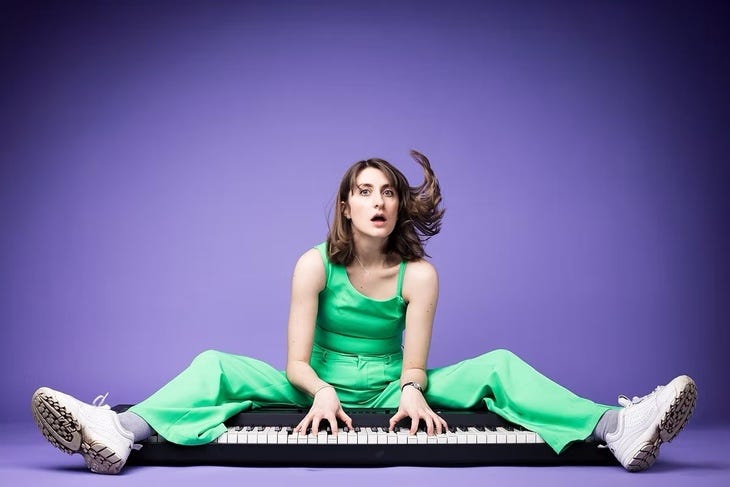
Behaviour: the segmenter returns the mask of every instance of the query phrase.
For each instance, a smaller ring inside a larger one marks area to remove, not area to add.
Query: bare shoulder
[[[425,260],[410,261],[406,267],[403,285],[403,296],[406,301],[410,301],[415,298],[425,295],[430,295],[438,292],[438,274],[434,265]]]
[[[326,283],[326,274],[323,260],[319,250],[313,248],[308,250],[300,256],[296,263],[292,279],[295,286],[300,285],[316,288],[317,292],[321,291],[324,287]]]

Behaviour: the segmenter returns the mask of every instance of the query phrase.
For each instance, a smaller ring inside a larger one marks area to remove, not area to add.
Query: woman
[[[622,408],[600,405],[576,395],[543,376],[509,351],[497,350],[444,368],[425,369],[438,295],[437,271],[424,258],[424,241],[439,232],[443,214],[439,184],[425,156],[413,151],[412,156],[423,167],[425,178],[420,186],[411,188],[401,172],[381,158],[361,161],[348,168],[340,184],[333,223],[325,242],[302,254],[295,267],[292,280],[286,371],[279,371],[255,359],[212,351],[202,352],[183,372],[150,397],[119,416],[96,400],[91,406],[58,391],[41,387],[32,398],[33,414],[46,439],[66,453],[81,453],[92,472],[119,473],[134,445],[156,430],[164,439],[187,446],[211,442],[226,430],[223,421],[244,410],[262,406],[285,405],[310,408],[295,430],[315,433],[327,423],[336,435],[338,422],[354,427],[344,408],[398,408],[390,423],[391,431],[399,420],[410,419],[412,435],[423,421],[428,434],[440,434],[448,425],[431,408],[470,408],[482,404],[506,419],[538,433],[559,454],[569,443],[591,437],[606,443],[622,465],[632,472],[652,466],[662,442],[671,440],[682,429],[694,407],[697,389],[691,378],[681,375],[643,398],[619,398]]]

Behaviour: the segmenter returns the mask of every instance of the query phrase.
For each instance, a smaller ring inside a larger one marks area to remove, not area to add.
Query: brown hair
[[[345,173],[341,181],[335,201],[335,211],[332,225],[329,229],[327,238],[328,258],[335,264],[348,265],[354,260],[355,253],[351,222],[344,217],[341,202],[346,201],[356,186],[356,179],[360,172],[368,167],[379,169],[394,187],[399,197],[399,205],[396,225],[387,242],[385,251],[396,253],[404,260],[409,261],[418,260],[426,255],[424,248],[426,241],[440,231],[442,218],[445,210],[439,206],[441,202],[440,186],[427,158],[413,149],[410,154],[417,163],[422,166],[424,173],[424,180],[418,187],[410,187],[406,178],[396,167],[382,159],[374,158],[360,161],[352,165]]]

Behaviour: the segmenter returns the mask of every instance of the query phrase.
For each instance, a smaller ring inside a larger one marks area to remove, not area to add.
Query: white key
[[[504,428],[498,427],[497,429],[496,427],[497,433],[497,443],[500,444],[506,444],[507,442],[507,438],[506,431]]]
[[[261,429],[257,428],[257,442],[260,444],[266,444],[267,442],[267,428]]]
[[[389,433],[387,431],[379,430],[377,436],[377,443],[380,444],[387,444],[388,442],[388,437]]]
[[[426,444],[427,442],[428,436],[426,432],[422,431],[418,431],[416,435],[418,444]]]
[[[397,444],[398,440],[398,436],[397,433],[393,432],[388,432],[387,437],[387,443],[390,444]]]
[[[510,431],[504,428],[499,428],[497,429],[501,429],[503,433],[506,437],[506,443],[511,444],[517,443],[516,442],[516,435],[514,431]]]
[[[474,427],[469,427],[468,430],[469,434],[474,437],[475,443],[483,444],[486,443],[486,433],[483,431],[481,431]]]
[[[320,431],[317,433],[316,442],[318,444],[327,444],[328,442],[328,435],[326,431]]]
[[[448,442],[448,438],[446,434],[445,433],[441,433],[443,434],[436,435],[437,443],[440,444],[447,444]]]
[[[375,429],[376,428],[372,427],[370,428],[366,428],[367,436],[367,444],[377,444],[378,442],[378,434]]]
[[[258,435],[256,431],[255,430],[251,430],[246,433],[247,437],[247,443],[252,444],[257,444],[258,442]]]
[[[522,432],[517,432],[516,437],[516,442],[519,443],[527,443],[527,435],[526,433],[521,431]]]
[[[228,434],[227,432],[222,434],[217,438],[217,443],[227,444],[228,442]]]

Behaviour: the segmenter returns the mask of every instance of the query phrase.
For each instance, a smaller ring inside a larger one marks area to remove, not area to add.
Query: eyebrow
[[[355,184],[355,186],[359,188],[362,187],[366,187],[370,188],[374,187],[372,184],[368,183],[364,183],[360,184]],[[383,185],[382,188],[393,188],[393,185],[389,184],[391,183],[387,183]]]

